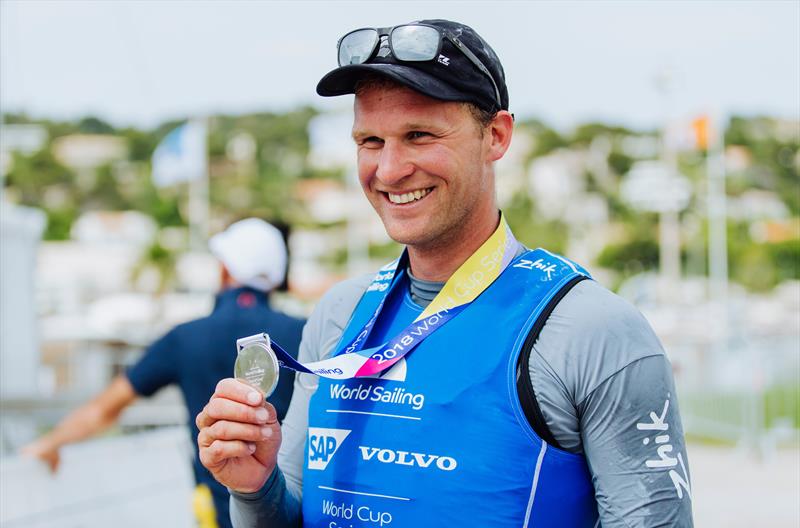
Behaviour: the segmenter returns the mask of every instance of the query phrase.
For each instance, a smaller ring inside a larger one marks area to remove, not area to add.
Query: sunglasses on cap
[[[497,107],[502,108],[500,93],[496,81],[485,65],[478,58],[456,35],[449,31],[425,24],[405,24],[386,28],[363,28],[354,30],[344,35],[337,43],[338,59],[339,66],[356,65],[366,63],[374,54],[382,37],[388,37],[388,47],[395,59],[405,62],[421,62],[435,60],[439,55],[445,38],[466,56],[470,62],[489,78],[494,88]]]

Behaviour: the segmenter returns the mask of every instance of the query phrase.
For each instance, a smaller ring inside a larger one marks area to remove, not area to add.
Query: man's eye
[[[431,134],[426,132],[420,131],[413,131],[408,133],[408,138],[412,140],[430,136]]]
[[[372,136],[361,139],[360,145],[371,147],[378,147],[382,146],[384,142],[382,139],[375,136]]]

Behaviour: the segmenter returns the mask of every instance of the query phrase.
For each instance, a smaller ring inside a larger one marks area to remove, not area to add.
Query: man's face
[[[494,196],[494,180],[487,155],[490,138],[482,134],[478,124],[465,106],[459,103],[438,101],[406,88],[370,88],[356,95],[353,135],[357,145],[359,179],[367,197],[381,218],[390,237],[398,242],[419,249],[434,249],[464,240],[488,222],[496,222],[497,212]]]

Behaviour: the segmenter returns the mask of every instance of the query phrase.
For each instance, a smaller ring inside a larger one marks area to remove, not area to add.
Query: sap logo
[[[350,434],[350,430],[324,428],[315,428],[309,427],[308,432],[308,468],[312,470],[325,470],[328,464],[345,439]]]
[[[556,264],[547,262],[540,258],[535,261],[533,261],[526,259],[521,259],[513,265],[513,267],[531,270],[536,269],[546,273],[548,281],[552,279],[551,273],[557,271]]]
[[[363,461],[369,461],[373,459],[386,464],[395,464],[409,466],[417,466],[423,468],[429,468],[433,463],[439,469],[443,471],[453,471],[457,466],[457,461],[451,457],[409,452],[363,446],[359,446]]]

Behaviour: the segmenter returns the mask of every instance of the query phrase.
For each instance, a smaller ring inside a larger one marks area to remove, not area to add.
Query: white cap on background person
[[[269,223],[257,218],[248,218],[232,224],[224,231],[213,236],[209,241],[209,249],[227,269],[230,276],[240,284],[262,291],[268,291],[282,284],[285,277],[287,262],[287,250],[281,232]]]

